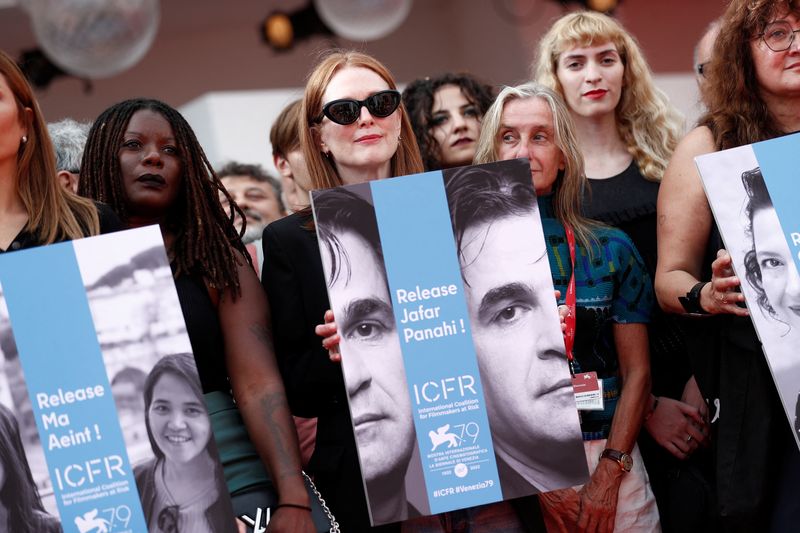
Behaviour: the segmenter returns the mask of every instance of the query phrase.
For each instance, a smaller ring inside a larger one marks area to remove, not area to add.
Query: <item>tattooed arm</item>
[[[226,292],[220,300],[218,310],[224,337],[226,362],[235,398],[253,444],[267,467],[278,491],[280,502],[309,506],[309,498],[303,481],[296,433],[275,359],[269,316],[269,304],[257,277],[249,265],[241,264],[238,269],[242,295],[236,299]],[[310,512],[292,507],[281,507],[272,517],[269,531],[314,531]]]

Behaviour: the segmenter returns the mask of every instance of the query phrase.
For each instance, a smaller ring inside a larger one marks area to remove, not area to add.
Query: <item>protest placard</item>
[[[698,157],[696,161],[717,224],[726,247],[732,258],[734,270],[740,281],[750,314],[798,445],[800,441],[798,434],[798,395],[800,391],[800,278],[797,271],[800,264],[800,212],[797,208],[797,170],[794,158],[800,149],[800,134],[791,135]]]
[[[12,481],[30,511],[20,519],[37,524],[33,531],[59,531],[81,533],[139,533],[149,531],[173,531],[203,523],[203,530],[235,532],[235,521],[220,466],[183,317],[159,230],[154,226],[0,255],[0,350],[0,439],[14,444],[16,458],[3,457],[2,471],[10,473],[9,460],[18,461]],[[12,520],[11,531],[30,531]]]
[[[341,339],[342,363],[361,467],[373,525],[478,505],[581,484],[588,476],[579,423],[556,306],[547,253],[527,161],[517,160],[426,173],[313,192],[312,201],[328,291]]]

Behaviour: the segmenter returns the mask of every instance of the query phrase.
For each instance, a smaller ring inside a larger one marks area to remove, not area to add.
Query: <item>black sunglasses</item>
[[[352,99],[340,99],[329,102],[323,106],[322,113],[314,121],[319,124],[325,116],[333,122],[342,125],[348,125],[353,123],[359,118],[362,106],[366,107],[372,116],[378,118],[384,118],[389,116],[399,107],[401,100],[401,95],[399,91],[393,90],[385,90],[376,93],[362,100]]]

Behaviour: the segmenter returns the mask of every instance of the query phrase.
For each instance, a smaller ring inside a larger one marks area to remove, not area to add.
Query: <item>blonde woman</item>
[[[606,400],[603,411],[584,411],[581,425],[591,478],[583,487],[552,492],[540,496],[548,525],[562,530],[577,527],[583,531],[659,531],[658,512],[636,444],[650,389],[647,327],[653,302],[652,286],[641,258],[630,240],[622,231],[592,222],[581,215],[581,192],[585,184],[583,165],[573,124],[564,102],[552,90],[534,83],[503,89],[485,116],[476,158],[477,163],[526,157],[530,161],[531,177],[537,196],[554,286],[564,296],[573,274],[576,287],[574,368],[576,372],[596,372],[603,381]],[[575,235],[574,255],[570,252],[568,227]]]
[[[560,94],[565,99],[575,124],[581,151],[585,160],[589,186],[584,193],[584,215],[619,228],[628,234],[642,255],[652,280],[657,262],[656,231],[656,204],[661,178],[681,133],[681,118],[662,92],[655,87],[650,70],[634,38],[613,18],[594,12],[575,12],[559,18],[540,42],[535,72],[537,79]],[[670,498],[670,494],[682,494],[672,484],[687,477],[678,474],[704,458],[686,460],[708,441],[707,407],[692,376],[681,321],[656,309],[649,327],[653,382],[653,392],[647,401],[646,433],[640,441],[666,529],[672,516],[686,524],[687,510],[680,499]],[[701,504],[689,522],[701,527],[704,514]]]

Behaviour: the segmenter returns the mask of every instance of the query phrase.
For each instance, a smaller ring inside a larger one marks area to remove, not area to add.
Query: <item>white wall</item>
[[[264,166],[271,174],[278,176],[272,161],[272,149],[269,139],[269,132],[273,123],[284,107],[302,94],[302,88],[294,89],[275,89],[259,91],[233,91],[208,93],[182,106],[180,110],[194,130],[212,165],[217,168],[232,160],[242,163],[256,163]]]

